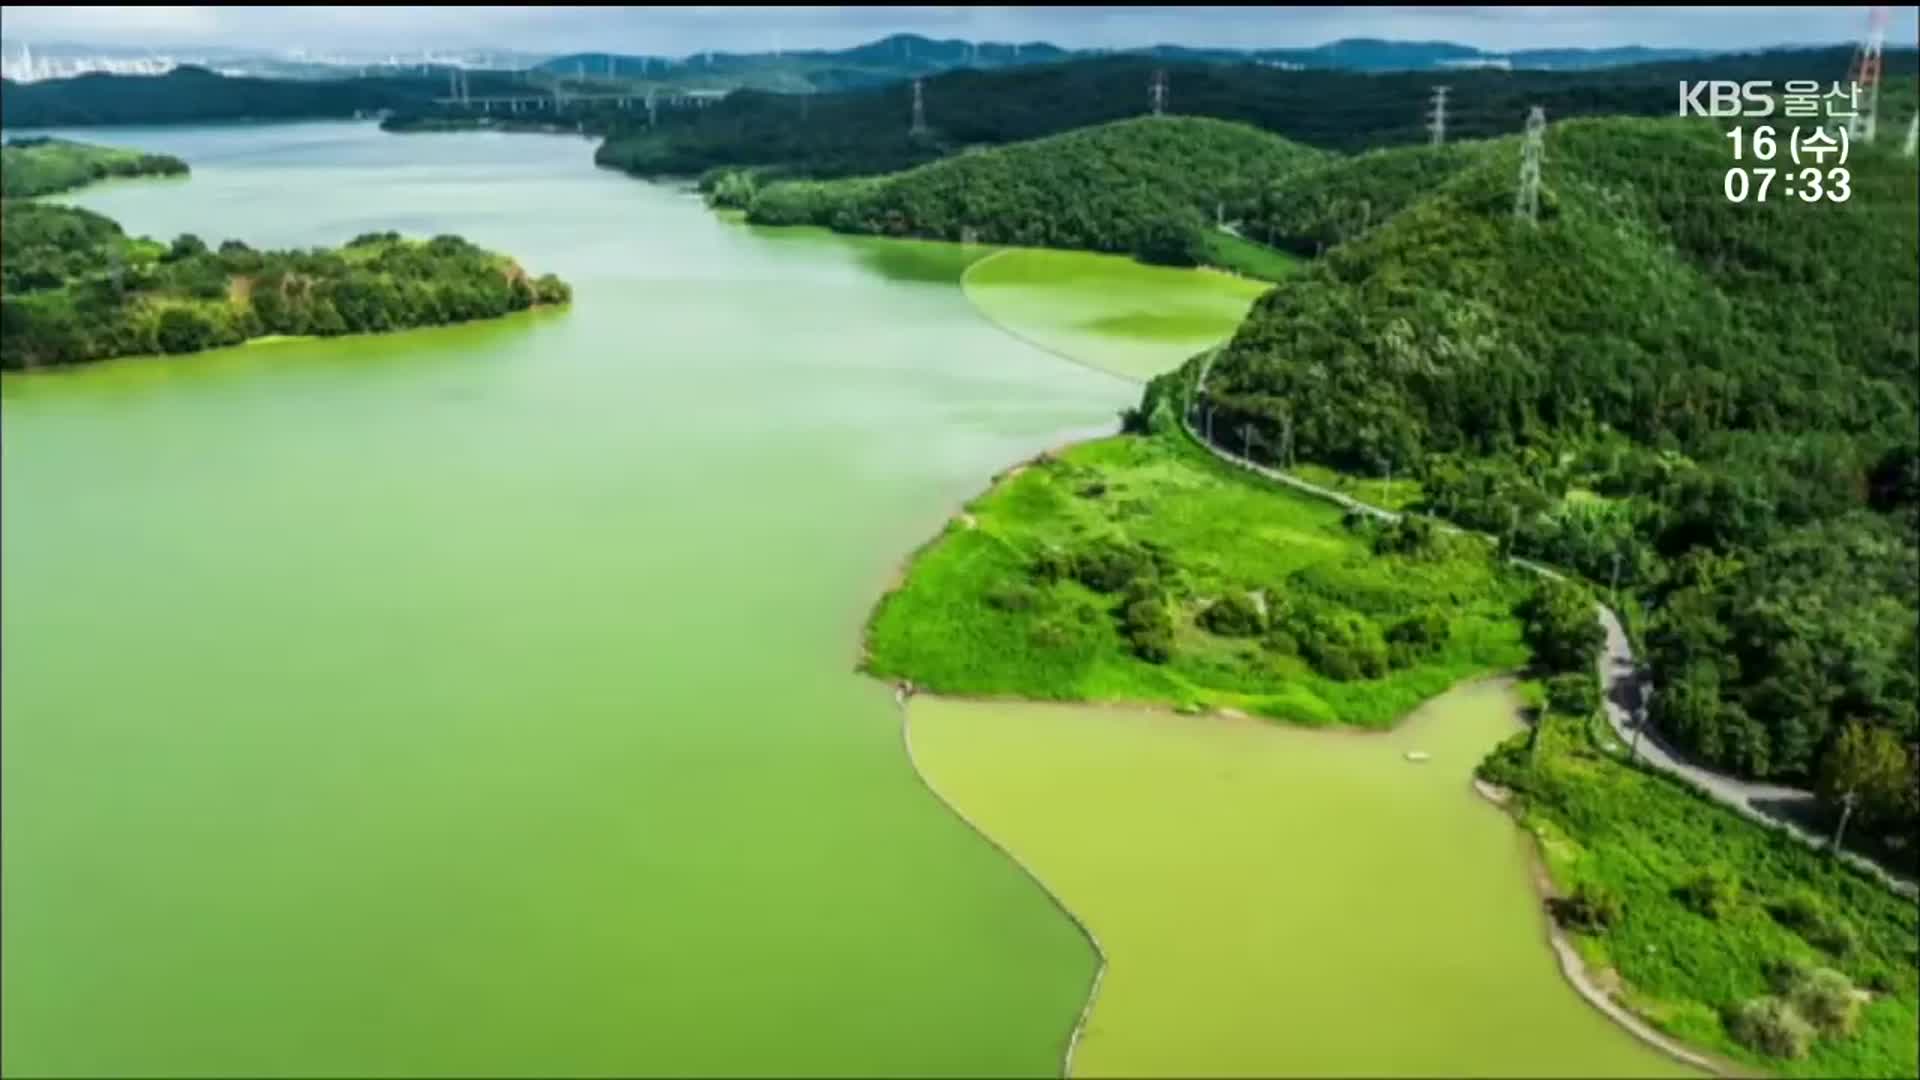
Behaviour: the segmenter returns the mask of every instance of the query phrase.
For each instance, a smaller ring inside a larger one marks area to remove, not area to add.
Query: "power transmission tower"
[[[1450,88],[1446,86],[1433,87],[1434,93],[1428,127],[1431,137],[1431,145],[1438,146],[1444,144],[1446,119],[1446,96]]]
[[[1882,65],[1882,56],[1888,12],[1885,6],[1876,6],[1870,9],[1868,33],[1856,54],[1850,78],[1864,99],[1856,104],[1855,111],[1848,124],[1848,136],[1851,141],[1874,142],[1877,125],[1876,111]]]
[[[648,120],[648,126],[650,130],[656,126],[657,108],[655,88],[650,86],[646,91],[645,104]]]
[[[1916,112],[1914,116],[1910,118],[1909,130],[1904,143],[1903,154],[1908,157],[1915,157],[1917,149],[1920,149],[1920,112]]]
[[[1519,181],[1514,210],[1515,216],[1525,218],[1530,224],[1537,221],[1545,122],[1543,107],[1533,105],[1527,118]]]
[[[1156,69],[1150,84],[1150,99],[1152,115],[1159,116],[1164,114],[1167,95],[1167,77],[1164,69]]]
[[[913,99],[912,104],[912,115],[910,131],[910,136],[923,136],[926,132],[924,116],[923,79],[915,79],[912,84]]]

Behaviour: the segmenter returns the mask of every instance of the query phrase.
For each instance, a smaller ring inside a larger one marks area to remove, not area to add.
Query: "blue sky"
[[[601,50],[682,55],[709,48],[751,52],[770,48],[843,47],[899,31],[983,41],[1044,40],[1075,47],[1122,47],[1161,43],[1252,47],[1311,46],[1344,37],[1449,40],[1496,50],[1535,46],[1647,45],[1722,48],[1845,42],[1858,38],[1866,26],[1866,7],[1086,7],[833,7],[771,8],[679,7],[44,7],[0,7],[0,35],[8,39],[158,46],[204,45],[377,51],[467,48],[507,48],[555,52]],[[1920,34],[1920,8],[1894,7],[1888,42],[1911,46]]]

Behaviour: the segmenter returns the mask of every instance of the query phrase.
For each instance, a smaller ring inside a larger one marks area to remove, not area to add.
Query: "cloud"
[[[1344,37],[1447,40],[1494,49],[1635,44],[1724,48],[1844,42],[1856,39],[1867,25],[1865,7],[1172,7],[663,7],[83,7],[0,7],[0,36],[7,40],[177,47],[208,46],[385,51],[490,47],[559,52],[598,50],[684,55],[706,49],[748,51],[782,48],[845,47],[898,31],[977,40],[1044,40],[1077,47],[1122,47],[1161,43],[1255,47],[1311,46]],[[1920,33],[1916,7],[1894,8],[1888,41],[1911,43]]]

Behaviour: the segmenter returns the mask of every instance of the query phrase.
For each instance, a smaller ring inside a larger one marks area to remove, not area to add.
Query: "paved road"
[[[1813,801],[1813,794],[1803,789],[1746,781],[1687,762],[1647,724],[1646,703],[1651,691],[1651,674],[1634,660],[1630,642],[1614,610],[1599,604],[1597,614],[1606,634],[1606,646],[1597,663],[1603,690],[1604,710],[1615,733],[1642,763],[1685,780],[1727,806],[1760,824],[1783,829],[1810,847],[1828,847],[1828,839],[1762,809],[1763,805],[1803,806]],[[1281,471],[1249,461],[1204,439],[1192,426],[1190,410],[1183,410],[1182,423],[1194,440],[1225,462],[1351,509],[1391,521],[1401,515]],[[1845,850],[1839,854],[1848,863],[1873,876],[1903,896],[1920,896],[1920,884],[1896,877],[1877,864]],[[1564,576],[1541,564],[1515,557],[1510,561],[1540,575],[1559,580]],[[1201,390],[1218,349],[1209,355],[1195,384]],[[1636,727],[1641,729],[1637,745],[1634,739]]]

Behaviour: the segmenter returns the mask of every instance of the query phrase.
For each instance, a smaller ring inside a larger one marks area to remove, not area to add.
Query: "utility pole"
[[[1875,6],[1870,9],[1868,33],[1856,54],[1850,77],[1857,91],[1865,99],[1856,103],[1855,112],[1848,122],[1848,136],[1851,141],[1874,142],[1877,126],[1876,110],[1882,69],[1882,57],[1888,13],[1887,6]]]
[[[918,137],[926,134],[924,115],[923,80],[916,78],[912,84],[912,116],[910,130],[910,136]]]
[[[1914,116],[1910,118],[1910,123],[1903,150],[1904,156],[1911,158],[1916,156],[1916,152],[1920,147],[1920,112],[1916,112]]]
[[[1850,790],[1842,795],[1843,811],[1836,828],[1835,834],[1831,845],[1833,852],[1838,853],[1841,849],[1845,828],[1856,804],[1857,796],[1856,791]]]
[[[1291,469],[1294,463],[1293,448],[1293,430],[1291,412],[1283,413],[1282,422],[1283,439],[1282,446],[1282,460],[1286,468]]]
[[[1243,460],[1251,461],[1250,454],[1250,446],[1254,431],[1251,423],[1243,423],[1240,428],[1243,441],[1243,452],[1241,456]]]
[[[1431,145],[1436,146],[1443,145],[1445,138],[1446,112],[1446,96],[1450,88],[1446,86],[1435,86],[1428,126]]]
[[[1617,606],[1617,585],[1619,573],[1620,557],[1620,552],[1616,549],[1612,554],[1612,568],[1610,582],[1610,605]]]
[[[1539,189],[1541,174],[1545,121],[1543,106],[1532,106],[1526,124],[1518,189],[1516,195],[1514,214],[1532,224],[1537,222]]]
[[[1150,86],[1150,99],[1152,115],[1157,116],[1164,115],[1165,106],[1167,97],[1167,77],[1164,69],[1155,69]]]
[[[650,86],[646,93],[645,104],[648,120],[648,126],[651,131],[656,125],[657,114],[656,95],[655,88]]]

